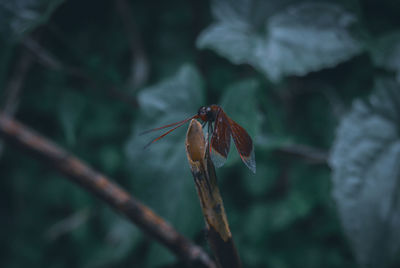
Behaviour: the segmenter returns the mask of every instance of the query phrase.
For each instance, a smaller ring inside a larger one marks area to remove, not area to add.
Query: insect
[[[160,127],[148,130],[140,134],[142,135],[150,132],[172,127],[174,127],[150,142],[144,147],[146,148],[158,140],[164,137],[173,131],[186,123],[192,119],[199,119],[203,121],[203,126],[208,123],[208,131],[211,135],[210,145],[209,147],[211,158],[215,165],[215,166],[220,167],[225,163],[230,149],[231,136],[242,160],[250,170],[254,173],[256,172],[256,166],[253,141],[245,129],[238,124],[229,117],[226,114],[219,105],[202,106],[196,114],[186,119]]]

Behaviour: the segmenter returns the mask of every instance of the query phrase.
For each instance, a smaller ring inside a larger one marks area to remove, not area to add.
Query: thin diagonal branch
[[[136,108],[137,108],[138,104],[136,99],[131,95],[124,92],[116,88],[116,86],[104,86],[102,82],[97,81],[85,73],[85,71],[79,68],[75,67],[69,66],[63,63],[57,58],[42,46],[35,40],[31,38],[27,38],[23,40],[23,44],[27,49],[31,51],[36,58],[39,63],[46,67],[57,71],[61,71],[72,77],[77,78],[92,86],[92,87],[100,90],[104,90],[106,94],[113,98],[128,104]]]
[[[294,144],[292,145],[283,146],[281,147],[276,149],[277,152],[286,154],[290,155],[304,159],[310,163],[313,164],[318,164],[327,165],[328,161],[329,154],[326,152],[306,145],[298,144]]]
[[[5,90],[6,95],[4,99],[3,108],[4,113],[11,117],[15,114],[16,109],[18,105],[18,98],[27,74],[29,69],[32,64],[32,57],[29,52],[26,51],[26,49],[22,49],[21,54],[18,59],[13,73],[11,77]]]
[[[33,62],[32,56],[26,49],[22,49],[21,54],[18,59],[13,72],[4,92],[4,102],[0,104],[2,105],[1,109],[7,116],[12,117],[14,116],[17,110],[19,103],[19,97],[25,81],[26,77]],[[0,140],[0,155],[1,157],[4,147],[3,141]]]
[[[117,185],[104,175],[93,169],[81,161],[52,142],[5,115],[0,112],[0,134],[10,142],[24,149],[37,156],[70,179],[98,197],[119,212],[125,216],[149,235],[158,241],[166,247],[179,258],[191,265],[195,266],[215,268],[215,264],[201,248],[195,245],[177,231],[164,220]]]
[[[147,82],[150,68],[148,59],[144,48],[142,39],[132,14],[131,7],[130,3],[126,0],[117,0],[116,3],[117,11],[120,15],[125,29],[126,35],[128,39],[130,44],[131,56],[131,71],[130,78],[128,82],[131,87],[135,90],[142,86]]]

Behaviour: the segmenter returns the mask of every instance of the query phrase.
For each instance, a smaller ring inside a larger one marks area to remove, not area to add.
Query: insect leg
[[[211,145],[212,147],[211,141],[213,133],[213,127],[212,122],[208,122],[207,138],[208,148],[210,156],[211,154]]]

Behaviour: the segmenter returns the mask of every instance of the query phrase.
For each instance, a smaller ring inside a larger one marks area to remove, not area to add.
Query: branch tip
[[[188,130],[186,136],[186,140],[185,142],[187,154],[189,161],[196,162],[198,162],[203,161],[205,154],[205,150],[206,146],[205,144],[205,140],[202,127],[200,123],[196,120],[192,119],[188,128]]]

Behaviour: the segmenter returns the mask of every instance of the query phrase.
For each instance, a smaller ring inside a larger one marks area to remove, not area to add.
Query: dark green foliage
[[[133,1],[93,1],[0,0],[0,103],[2,109],[7,101],[9,81],[18,75],[17,63],[26,48],[25,38],[29,37],[43,47],[30,52],[35,60],[23,82],[15,117],[106,174],[171,223],[177,230],[208,250],[200,208],[184,151],[186,125],[143,151],[144,146],[163,131],[137,136],[140,132],[184,119],[194,114],[200,106],[215,103],[221,105],[229,116],[244,127],[254,139],[258,173],[254,175],[243,165],[233,145],[226,165],[216,171],[234,239],[245,267],[291,268],[296,267],[399,267],[399,211],[400,41],[399,4],[395,1],[352,0],[312,1],[293,0]],[[68,181],[40,161],[6,143],[0,157],[0,267],[182,267],[181,261],[90,194]],[[306,150],[298,156],[282,149],[306,145],[326,155],[331,151],[329,166],[325,157],[316,164]],[[58,67],[37,59],[42,51],[60,63]]]

